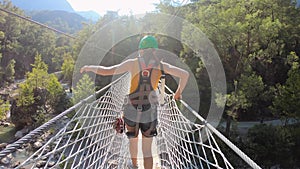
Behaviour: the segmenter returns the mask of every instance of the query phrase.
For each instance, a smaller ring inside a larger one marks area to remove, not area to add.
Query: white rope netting
[[[167,101],[166,104],[160,108],[159,118],[159,130],[157,138],[158,154],[160,154],[160,158],[162,166],[166,166],[167,168],[178,169],[185,168],[183,169],[215,168],[233,168],[224,155],[220,149],[211,131],[204,125],[196,124],[187,119],[178,108],[176,102],[169,96],[166,97]]]
[[[130,75],[127,75],[118,82],[111,86],[109,90],[102,96],[91,103],[86,103],[77,110],[71,120],[30,157],[16,168],[62,168],[67,169],[71,168],[84,169],[92,168],[93,169],[125,169],[130,168],[131,163],[128,145],[129,141],[125,133],[121,134],[116,133],[113,124],[117,117],[121,117],[122,113],[122,107],[125,97],[128,92],[130,83]],[[158,124],[157,128],[158,132],[154,144],[156,144],[159,164],[159,168],[174,169],[226,168],[233,168],[219,147],[212,131],[208,128],[206,124],[196,124],[185,118],[170,95],[165,94],[165,104],[159,107],[158,114]]]
[[[129,83],[130,75],[128,74],[117,83],[111,86],[107,92],[97,100],[96,100],[91,103],[86,103],[77,110],[75,114],[67,124],[54,136],[44,145],[30,157],[20,165],[17,168],[22,168],[26,166],[26,168],[64,168],[68,169],[71,168],[86,169],[91,168],[100,169],[116,168],[115,161],[118,161],[118,166],[125,166],[126,162],[124,158],[129,151],[126,149],[128,144],[125,136],[116,133],[113,127],[116,118],[121,116],[122,107],[125,97],[129,90]]]

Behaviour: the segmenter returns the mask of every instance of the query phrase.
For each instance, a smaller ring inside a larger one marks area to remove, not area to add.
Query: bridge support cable
[[[76,39],[75,37],[71,35],[56,29],[49,26],[33,20],[27,17],[22,16],[16,13],[10,11],[3,8],[0,8],[0,11],[2,11],[8,14],[16,17],[27,21],[31,23],[35,24],[50,30],[63,35],[69,38]]]
[[[129,149],[129,141],[127,137],[124,133],[120,134],[116,132],[113,126],[115,119],[122,116],[123,112],[122,108],[125,98],[129,91],[130,79],[130,74],[126,74],[108,86],[106,92],[98,99],[88,103],[92,96],[82,101],[69,110],[63,113],[75,111],[75,113],[65,126],[56,133],[29,157],[20,164],[17,168],[82,168],[129,169],[131,165]],[[247,168],[251,167],[257,169],[261,168],[256,164],[196,112],[184,101],[180,102],[201,121],[201,124],[197,124],[187,119],[177,105],[172,94],[165,94],[164,95],[165,104],[158,106],[158,135],[153,139],[157,150],[158,162],[157,167],[165,169],[194,169],[219,168],[232,169],[237,166]],[[246,161],[242,164],[234,164],[228,152],[228,148],[224,149],[226,143],[233,153],[237,153],[241,161]],[[11,150],[5,150],[6,153]],[[0,152],[0,155],[4,153]]]

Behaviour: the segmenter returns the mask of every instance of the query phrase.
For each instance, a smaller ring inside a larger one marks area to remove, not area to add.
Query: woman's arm
[[[178,100],[179,99],[180,99],[182,91],[183,91],[188,81],[189,75],[189,73],[187,71],[172,65],[163,62],[164,70],[166,73],[177,77],[179,78],[179,83],[176,91],[174,97],[174,99]]]
[[[93,72],[97,74],[106,76],[107,75],[121,74],[126,72],[130,71],[133,66],[133,59],[129,59],[119,64],[111,66],[105,66],[93,65],[89,65],[83,66],[80,70],[81,73],[86,72]]]

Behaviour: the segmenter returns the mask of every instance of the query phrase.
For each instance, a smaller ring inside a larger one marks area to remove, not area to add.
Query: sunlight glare
[[[155,3],[158,4],[160,0],[105,0],[107,1],[101,0],[84,0],[86,1],[80,0],[67,0],[76,12],[77,11],[87,11],[92,10],[96,12],[101,15],[103,15],[108,11],[118,11],[119,15],[138,14],[140,14],[153,11],[155,10]]]

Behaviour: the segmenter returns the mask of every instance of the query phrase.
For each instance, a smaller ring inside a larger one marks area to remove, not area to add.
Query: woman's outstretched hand
[[[176,92],[174,95],[174,99],[176,100],[180,100],[181,98],[182,97],[180,92]]]
[[[83,66],[80,70],[80,73],[83,73],[88,71],[87,68],[87,66]]]

